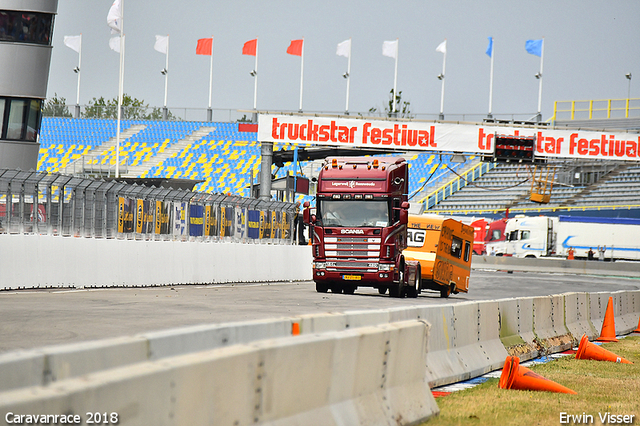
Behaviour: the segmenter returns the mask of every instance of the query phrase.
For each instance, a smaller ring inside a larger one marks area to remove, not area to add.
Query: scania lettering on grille
[[[360,229],[341,229],[341,234],[364,234],[364,230]]]

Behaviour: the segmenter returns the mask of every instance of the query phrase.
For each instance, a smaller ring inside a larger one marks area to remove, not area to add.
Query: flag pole
[[[212,109],[212,87],[213,65],[213,48],[214,38],[212,34],[211,41],[212,39],[211,47],[210,68],[209,91],[208,109],[207,113],[208,117],[207,116],[207,121],[211,122],[213,118]]]
[[[81,69],[82,47],[82,34],[80,34],[80,44],[78,64],[77,71],[78,76],[77,79],[77,92],[75,112],[75,118],[79,118],[80,114],[80,89]]]
[[[397,111],[396,105],[397,89],[397,71],[398,67],[399,45],[399,40],[397,37],[396,42],[396,46],[395,65],[394,76],[393,97],[393,110],[394,116]]]
[[[443,53],[443,65],[442,72],[441,76],[442,76],[441,94],[440,113],[439,118],[440,120],[444,120],[444,104],[445,82],[445,78],[446,60],[447,50],[445,46],[445,49]],[[446,38],[445,41],[446,43]]]
[[[349,113],[349,102],[350,80],[351,75],[350,77],[351,57],[351,44],[352,40],[350,37],[349,42],[349,53],[348,60],[347,77],[346,98],[346,105],[345,114],[348,115]]]
[[[116,179],[120,177],[120,136],[121,118],[123,99],[123,89],[124,67],[124,52],[125,44],[124,21],[124,0],[121,0],[121,12],[122,16],[120,30],[121,34],[120,41],[120,65],[119,78],[118,101],[117,121],[116,144],[116,160],[115,175]]]
[[[538,75],[539,81],[539,86],[538,107],[538,111],[536,119],[538,123],[539,122],[541,121],[541,105],[542,89],[543,69],[544,47],[544,38],[543,36],[542,41],[541,51],[540,70]]]
[[[490,73],[490,84],[489,105],[488,118],[492,118],[492,98],[493,86],[494,64],[495,41],[492,37],[491,40],[491,50]]]
[[[257,95],[258,73],[258,37],[256,37],[256,47],[255,64],[254,69],[255,73],[254,78],[254,96],[253,109],[257,111]]]
[[[303,80],[304,60],[304,36],[302,39],[301,60],[301,69],[300,86],[300,90],[299,111],[301,114],[302,110],[303,100]]]
[[[167,35],[166,55],[165,70],[165,84],[164,97],[163,120],[167,121],[168,117],[167,101],[168,85],[168,70],[169,64],[168,66],[169,60],[169,35]]]

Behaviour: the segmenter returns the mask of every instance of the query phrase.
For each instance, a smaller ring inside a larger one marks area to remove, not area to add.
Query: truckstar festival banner
[[[536,136],[536,156],[590,159],[630,160],[639,161],[640,134],[636,133],[587,131],[570,129],[560,130],[525,128],[476,124],[464,124],[409,121],[394,121],[323,117],[313,117],[259,114],[257,140],[271,142],[390,149],[476,153],[493,154],[493,135]]]

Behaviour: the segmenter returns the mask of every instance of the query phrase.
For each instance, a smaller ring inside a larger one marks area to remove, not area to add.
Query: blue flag
[[[543,39],[539,39],[537,40],[527,40],[525,46],[526,51],[531,54],[541,57],[542,55],[542,51]]]
[[[488,37],[489,42],[488,46],[486,50],[486,54],[490,57],[492,57],[493,45],[493,39],[492,37]]]

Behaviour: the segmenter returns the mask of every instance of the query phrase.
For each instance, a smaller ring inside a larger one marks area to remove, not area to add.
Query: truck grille
[[[353,237],[325,237],[324,241],[325,255],[328,264],[326,269],[343,272],[377,272],[380,256],[380,238],[368,237]]]

